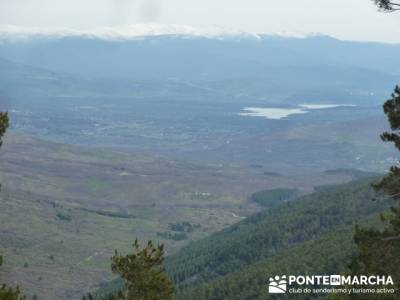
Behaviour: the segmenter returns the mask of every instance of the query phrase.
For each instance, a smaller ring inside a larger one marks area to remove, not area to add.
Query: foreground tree
[[[393,295],[385,295],[382,299],[399,299],[400,268],[398,267],[400,263],[400,207],[398,204],[390,209],[392,211],[381,215],[382,225],[380,229],[372,228],[362,228],[357,225],[354,239],[358,249],[358,254],[354,257],[350,267],[352,275],[381,275],[392,276],[395,286],[390,288],[395,288],[397,292]],[[400,151],[400,89],[397,85],[391,98],[385,102],[383,107],[390,124],[391,132],[384,132],[381,136],[382,140],[388,142],[393,142],[396,148]],[[375,191],[382,192],[392,199],[396,200],[400,200],[400,168],[397,166],[392,166],[388,175],[384,177],[381,181],[374,185]],[[381,299],[375,295],[353,295],[349,298],[356,299]]]
[[[133,245],[133,253],[125,256],[116,251],[112,259],[111,270],[120,276],[124,283],[124,289],[114,294],[104,297],[108,300],[169,300],[173,299],[175,289],[173,284],[166,275],[162,267],[164,259],[164,248],[163,244],[154,246],[152,241],[148,241],[147,245],[142,250],[137,239],[136,239]],[[83,298],[89,300],[94,300],[95,298],[92,294]]]
[[[8,113],[6,112],[0,112],[0,147],[2,146],[3,142],[3,138],[5,133],[9,126],[9,120]]]
[[[174,287],[172,283],[167,277],[161,266],[164,260],[164,247],[162,244],[155,247],[151,241],[148,242],[146,248],[140,249],[138,240],[136,239],[133,245],[134,251],[133,253],[122,257],[117,251],[112,259],[112,270],[114,273],[119,274],[124,281],[126,290],[123,294],[123,299],[136,300],[160,300],[158,299],[168,300],[173,298],[174,291]]]
[[[373,0],[380,10],[384,12],[393,12],[399,10],[400,10],[400,1],[398,0]]]
[[[0,300],[22,300],[27,299],[22,294],[18,286],[15,288],[9,287],[3,283],[0,287]],[[3,142],[3,138],[6,131],[9,126],[9,120],[8,113],[6,112],[0,112],[0,147],[2,146]],[[0,267],[2,266],[3,262],[3,258],[0,254]]]
[[[367,299],[399,299],[400,277],[400,269],[398,266],[400,263],[400,206],[398,202],[391,208],[391,212],[381,215],[382,225],[380,229],[356,227],[356,231],[354,237],[355,242],[358,248],[358,254],[353,260],[350,271],[354,274],[389,275],[393,278],[395,285],[394,287],[396,291],[394,295],[386,295],[376,298],[377,295],[370,296],[364,295],[360,296],[354,295],[350,298]],[[383,109],[388,119],[391,130],[383,133],[380,138],[386,142],[392,142],[396,148],[400,151],[400,87],[396,86],[389,100],[384,103]],[[399,166],[392,166],[389,172],[381,181],[374,185],[375,191],[382,192],[390,198],[396,201],[400,200],[400,170]],[[392,12],[400,10],[400,1],[396,0],[373,0],[380,10],[386,12]]]
[[[14,288],[8,287],[4,284],[0,286],[0,300],[25,300],[26,298],[21,292],[19,288],[19,287]],[[1,267],[3,262],[3,258],[4,257],[0,256],[0,265]]]
[[[385,132],[381,135],[381,139],[386,142],[392,142],[396,148],[400,151],[400,87],[396,86],[394,91],[391,96],[391,99],[387,100],[383,106],[384,112],[387,116],[390,126],[392,132]],[[400,199],[400,168],[397,166],[392,166],[388,175],[381,180],[375,187],[378,190],[382,190],[389,196],[395,199]]]

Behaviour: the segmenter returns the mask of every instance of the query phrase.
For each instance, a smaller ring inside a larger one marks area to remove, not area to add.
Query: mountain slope
[[[194,299],[198,300],[207,299],[219,300],[224,299],[234,300],[255,299],[275,299],[268,293],[267,284],[268,277],[284,274],[296,275],[331,274],[338,274],[346,270],[348,265],[355,250],[354,244],[352,241],[352,229],[349,224],[348,226],[341,226],[337,229],[324,235],[317,239],[308,241],[283,251],[273,256],[237,270],[213,281],[195,286],[190,286],[179,291],[176,299]],[[290,299],[310,299],[310,295],[304,294],[291,294]],[[322,294],[318,296],[313,295],[312,299],[327,299],[328,297]]]
[[[205,239],[191,244],[175,255],[167,259],[167,269],[176,283],[183,286],[188,283],[207,282],[235,271],[242,267],[276,255],[287,249],[311,240],[317,239],[343,225],[351,225],[358,221],[371,216],[387,207],[389,201],[372,201],[374,193],[369,186],[370,181],[363,180],[345,185],[321,188],[315,193],[284,204],[278,207],[262,212],[228,228]]]
[[[372,201],[376,196],[370,186],[373,178],[356,181],[343,185],[320,187],[317,192],[259,213],[206,238],[192,243],[166,259],[166,269],[178,288],[177,299],[213,299],[217,300],[228,299],[265,299],[267,276],[287,274],[329,274],[344,272],[355,250],[352,237],[353,228],[356,223],[375,222],[378,213],[387,210],[391,202],[378,197],[380,201]],[[118,280],[103,287],[98,294],[103,295],[122,286]]]

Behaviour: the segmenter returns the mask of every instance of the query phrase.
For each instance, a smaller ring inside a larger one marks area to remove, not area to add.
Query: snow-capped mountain
[[[89,30],[77,30],[66,28],[50,28],[28,27],[22,27],[10,25],[0,25],[0,40],[16,41],[27,40],[34,38],[50,38],[77,37],[96,38],[100,39],[117,41],[135,39],[147,37],[166,36],[197,37],[221,39],[228,38],[249,38],[260,39],[267,36],[293,38],[304,38],[319,35],[314,33],[298,33],[286,32],[270,33],[266,32],[262,33],[253,33],[226,28],[218,27],[197,28],[191,26],[172,24],[167,25],[154,23],[147,23],[145,24],[138,24],[109,27],[97,28]]]
[[[148,79],[199,82],[231,82],[232,86],[243,85],[256,85],[264,89],[281,91],[290,87],[297,91],[306,88],[313,91],[317,89],[336,91],[339,87],[349,94],[354,93],[368,93],[378,87],[386,91],[398,82],[400,66],[400,45],[343,41],[324,35],[274,34],[255,34],[215,27],[198,29],[193,27],[176,25],[138,24],[137,25],[87,30],[25,28],[9,26],[0,26],[0,57],[17,64],[90,78],[108,78],[134,80]],[[350,86],[358,85],[356,91]]]

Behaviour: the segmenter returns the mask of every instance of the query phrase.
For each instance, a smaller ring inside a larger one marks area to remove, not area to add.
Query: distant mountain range
[[[262,78],[268,81],[279,80],[306,80],[335,83],[350,81],[363,81],[369,87],[385,82],[391,84],[396,81],[392,76],[399,77],[400,63],[399,57],[400,45],[355,42],[338,40],[330,37],[317,35],[303,38],[272,35],[255,35],[237,32],[213,31],[197,31],[189,27],[172,26],[168,27],[146,26],[142,25],[117,29],[106,29],[90,32],[64,31],[46,31],[21,29],[10,27],[0,27],[0,56],[24,64],[56,71],[95,77],[105,77],[163,79],[167,78],[208,81],[241,78]]]
[[[143,24],[136,24],[98,28],[90,30],[76,30],[65,28],[52,28],[24,27],[9,25],[0,25],[0,39],[19,40],[41,37],[47,37],[57,38],[69,36],[82,37],[90,37],[108,40],[123,40],[141,38],[152,36],[161,36],[170,35],[192,37],[203,37],[224,39],[229,38],[251,38],[260,39],[264,36],[276,36],[298,38],[303,38],[311,36],[320,35],[316,33],[307,33],[309,34],[290,32],[266,33],[254,33],[242,31],[219,27],[198,28],[184,25],[169,24],[145,23]]]

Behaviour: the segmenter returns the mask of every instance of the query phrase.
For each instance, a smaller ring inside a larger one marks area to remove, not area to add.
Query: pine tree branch
[[[389,195],[390,198],[394,198],[400,196],[400,192],[392,195]]]
[[[383,241],[387,241],[400,240],[400,235],[396,236],[394,236],[388,237],[383,239]]]

